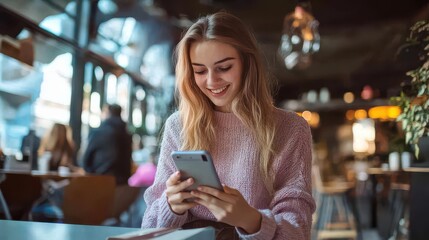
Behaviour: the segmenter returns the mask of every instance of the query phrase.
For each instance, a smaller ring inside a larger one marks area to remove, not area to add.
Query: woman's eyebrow
[[[222,63],[229,60],[236,59],[232,57],[227,57],[225,58],[215,62],[214,64],[216,65],[217,64]],[[192,63],[192,65],[199,66],[205,66],[204,64],[196,63]]]
[[[227,57],[223,59],[216,62],[214,63],[217,64],[230,60],[234,59],[236,59],[232,57]]]

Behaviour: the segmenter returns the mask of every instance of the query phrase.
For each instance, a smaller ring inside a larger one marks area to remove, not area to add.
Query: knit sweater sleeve
[[[180,133],[179,118],[177,112],[167,119],[165,126],[163,137],[161,145],[161,150],[157,167],[157,170],[154,183],[144,192],[144,199],[147,205],[147,206],[142,223],[142,228],[176,227],[181,227],[185,222],[188,216],[187,212],[182,215],[177,215],[170,209],[165,192],[167,179],[177,170],[172,160],[170,155],[173,150],[179,150],[179,139]]]
[[[262,216],[261,228],[259,232],[252,234],[245,234],[242,230],[237,229],[241,239],[250,239],[254,240],[259,239],[280,239],[284,240],[289,239],[310,239],[311,226],[312,222],[312,214],[315,209],[315,203],[311,193],[311,160],[312,156],[311,151],[312,138],[308,124],[299,117],[293,116],[293,124],[289,124],[287,133],[282,134],[283,142],[279,156],[275,157],[276,161],[273,166],[275,174],[275,192],[270,205],[269,209],[258,209]]]

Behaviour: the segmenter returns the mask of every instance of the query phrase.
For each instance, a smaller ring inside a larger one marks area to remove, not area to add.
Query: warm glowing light
[[[302,117],[308,122],[310,122],[312,117],[312,113],[309,111],[305,111],[302,113]]]
[[[350,121],[354,120],[355,112],[354,110],[348,110],[345,115],[346,119]]]
[[[280,46],[278,51],[287,68],[292,69],[297,68],[302,69],[308,67],[311,63],[311,54],[319,51],[320,47],[320,36],[318,30],[318,26],[319,24],[310,13],[300,6],[296,6],[295,11],[287,15],[284,19],[283,29]]]
[[[357,111],[356,109],[354,116],[355,114],[355,119],[363,119],[367,118],[367,112],[363,109],[358,109]]]
[[[370,118],[375,119],[380,119],[384,120],[391,119],[395,119],[401,112],[400,108],[397,106],[379,106],[369,109],[368,114]]]
[[[388,114],[387,112],[388,117],[394,119],[398,117],[401,113],[401,111],[400,107],[396,106],[390,106],[388,110]]]
[[[347,103],[352,103],[354,100],[354,94],[351,92],[346,92],[343,96],[343,100]]]
[[[374,94],[374,92],[371,86],[367,85],[366,84],[363,88],[362,92],[361,93],[361,98],[367,100],[372,99]]]
[[[366,119],[362,120],[359,120],[353,124],[352,128],[353,134],[353,150],[356,152],[371,154],[375,153],[375,132],[374,121],[371,119]]]
[[[309,123],[310,126],[314,128],[318,127],[320,122],[320,117],[318,113],[314,112],[313,112],[311,117],[311,121]]]
[[[318,127],[320,122],[320,118],[319,114],[315,112],[311,112],[307,110],[302,112],[297,112],[296,114],[304,118],[310,126],[314,128]]]

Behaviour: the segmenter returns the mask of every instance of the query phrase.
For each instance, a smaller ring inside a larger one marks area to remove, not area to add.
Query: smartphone
[[[199,186],[208,186],[223,191],[223,188],[220,182],[218,175],[214,166],[213,161],[211,156],[208,151],[202,150],[195,151],[173,151],[171,155],[177,168],[181,171],[181,180],[185,180],[191,177],[194,179],[194,184],[187,188],[186,187],[186,191],[190,191],[194,190]]]

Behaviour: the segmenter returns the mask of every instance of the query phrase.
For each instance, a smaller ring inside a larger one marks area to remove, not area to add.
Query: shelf
[[[298,111],[298,112],[307,110],[316,112],[331,111],[344,111],[354,109],[368,109],[372,107],[379,106],[387,106],[391,105],[388,99],[380,99],[364,100],[358,99],[351,103],[346,103],[341,99],[333,99],[328,102],[324,103],[311,103],[298,100],[288,100],[282,103],[281,107],[284,109],[294,111]]]

